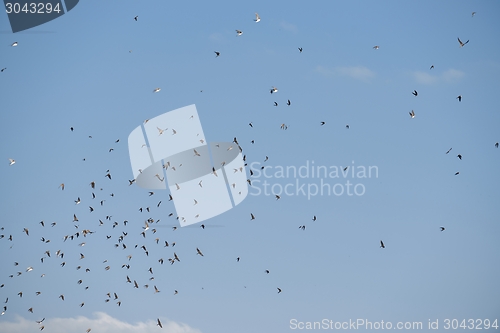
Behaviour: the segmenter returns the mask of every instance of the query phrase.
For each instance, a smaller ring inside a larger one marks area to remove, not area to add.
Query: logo
[[[79,0],[9,0],[3,0],[13,33],[25,30],[38,26],[55,19],[63,15],[73,9],[78,4]]]
[[[248,193],[246,170],[239,145],[233,142],[212,142],[207,144],[195,104],[171,111],[147,120],[140,126],[134,129],[129,136],[128,141],[130,159],[135,182],[140,187],[151,190],[169,188],[179,221],[181,226],[188,226],[211,218],[229,210],[243,201]]]

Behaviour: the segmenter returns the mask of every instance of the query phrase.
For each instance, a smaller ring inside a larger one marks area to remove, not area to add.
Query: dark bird
[[[317,220],[316,216],[313,216],[313,219],[311,220],[316,221]]]
[[[418,96],[418,92],[415,90],[411,93],[415,96]]]
[[[319,124],[322,126],[326,124],[327,123],[323,121]]]
[[[347,129],[351,128],[350,127],[347,123],[346,128]]]
[[[462,156],[463,155],[459,154],[456,156],[461,160],[462,160]]]
[[[306,226],[304,225],[300,226],[299,225],[299,229],[305,230]]]
[[[265,273],[269,274],[270,272],[270,271],[266,269],[265,272]]]
[[[220,52],[216,51],[213,52],[217,55],[215,56],[218,57],[220,56]]]
[[[250,127],[253,127],[253,125],[251,121],[249,124]]]
[[[291,104],[291,102],[288,98],[287,103],[287,105],[290,106]]]
[[[2,68],[0,71],[0,72],[4,72],[7,68]]]
[[[444,231],[445,229],[445,227],[440,227],[440,231]]]
[[[278,294],[282,292],[283,291],[279,288],[277,288],[278,292]]]
[[[433,69],[434,67],[434,65],[432,65],[431,64],[430,69]]]
[[[157,327],[158,325],[161,329],[162,328],[162,324],[159,318],[157,320]]]
[[[459,175],[459,172],[456,172],[455,175]]]
[[[203,224],[202,224],[199,226],[203,229],[205,229],[205,225]]]
[[[74,129],[73,126],[72,128],[71,126],[70,129],[73,133]]]
[[[134,19],[136,21],[138,21],[138,16],[135,16]]]
[[[254,214],[252,212],[251,214],[251,220],[254,220],[255,218]]]
[[[457,38],[460,45],[460,47],[462,47],[468,43],[470,41],[468,40],[464,43],[459,39],[461,38]]]
[[[499,146],[499,142],[496,142],[495,145],[496,148],[500,147]]]
[[[298,47],[299,52],[302,53],[303,49],[302,47]]]
[[[278,104],[277,102],[274,102],[274,105],[275,107],[279,105]]]
[[[382,240],[380,242],[381,245],[380,246],[381,248],[385,248],[385,246]]]
[[[456,97],[459,101],[460,103],[462,99],[462,96],[460,95]]]
[[[453,149],[451,148],[445,153],[447,154]]]

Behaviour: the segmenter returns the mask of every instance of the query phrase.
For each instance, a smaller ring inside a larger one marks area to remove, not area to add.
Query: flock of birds
[[[97,232],[89,229],[81,229],[79,224],[76,224],[80,221],[75,212],[73,216],[74,227],[77,229],[73,234],[64,235],[63,242],[70,241],[76,241],[93,235]],[[50,258],[57,258],[61,260],[60,266],[64,268],[67,264],[65,254],[61,249],[54,252],[48,250],[41,254],[40,261],[42,264]],[[106,239],[115,241],[114,247],[124,250],[130,247],[125,243],[128,232],[122,231],[114,235],[107,235]],[[144,223],[141,233],[142,237],[146,238],[148,234],[156,234],[157,230],[152,226],[160,221],[150,217]],[[172,256],[165,261],[163,258],[158,258],[157,261],[162,266],[167,261],[171,266],[182,261],[176,252],[173,252]],[[123,302],[116,292],[108,292],[104,300],[107,303],[113,301],[120,307]],[[90,268],[84,268],[81,263],[85,258],[85,254],[81,253],[77,259],[78,263],[75,267],[83,272],[89,272]],[[135,244],[133,248],[142,250],[147,260],[151,251],[144,245]],[[89,184],[91,190],[90,194],[93,200],[97,198],[96,182],[92,180]],[[107,215],[99,219],[98,227],[103,226],[107,221],[112,222],[112,215]],[[130,284],[135,288],[139,288],[139,283],[135,280],[126,275],[124,281]],[[133,256],[129,254],[126,262],[122,264],[121,268],[128,271],[131,267],[130,262]],[[175,247],[176,243],[171,241],[163,240],[161,243],[164,248]],[[1,234],[0,238],[12,242],[16,238],[12,234],[8,236]],[[7,297],[1,313],[1,315],[5,314],[8,309],[9,296]],[[45,318],[36,321],[41,331],[45,329],[44,322]],[[28,237],[30,236],[30,231],[28,227],[24,227],[20,232]],[[271,95],[278,93],[278,88],[273,86],[269,90]],[[458,37],[459,46],[463,47],[469,43],[469,40],[464,42]],[[9,275],[9,278],[14,278],[24,273],[21,270],[16,273]],[[197,246],[195,254],[204,257],[203,251]],[[74,201],[75,205],[81,205],[83,201],[80,196]],[[151,213],[150,207],[145,208],[141,207],[138,211]],[[109,169],[103,177],[112,180],[112,176]],[[150,281],[154,281],[153,270],[153,265],[148,270],[151,275]],[[261,21],[259,14],[255,13],[254,21],[257,23]],[[119,222],[115,221],[111,223],[113,230],[119,226]],[[51,240],[42,236],[41,242],[48,244]],[[25,269],[25,273],[33,272],[33,266],[29,266]],[[61,301],[65,301],[66,297],[63,293],[57,296]],[[160,292],[159,288],[154,284],[152,285],[155,294]],[[16,163],[15,159],[9,158],[9,165],[12,166]],[[243,31],[236,29],[236,36],[243,36]],[[39,221],[40,228],[46,228],[45,221]],[[101,198],[98,205],[103,207],[106,200]],[[221,56],[221,51],[214,51],[216,59]],[[61,183],[59,187],[63,192],[66,187],[65,183]],[[162,89],[159,87],[153,89],[153,93],[159,93]],[[154,238],[154,243],[160,245],[160,237]],[[28,306],[27,311],[31,313],[35,312],[32,306]],[[164,328],[159,318],[156,323],[158,327]],[[288,129],[288,125],[283,123],[280,127],[283,130]],[[412,109],[409,113],[411,118],[415,118],[415,113]],[[89,210],[92,214],[95,210],[94,206],[89,205]],[[299,230],[306,231],[306,225],[300,225]],[[250,220],[256,220],[254,213],[250,213]],[[380,248],[385,248],[386,246],[382,240],[380,240]],[[78,246],[82,248],[85,246],[86,242],[79,242]],[[23,298],[23,291],[18,291],[17,296]],[[57,227],[57,222],[51,222],[51,228]],[[19,42],[13,42],[10,47],[17,47]],[[411,93],[416,97],[419,95],[416,89]],[[82,278],[75,282],[80,286],[83,282]],[[83,301],[78,303],[78,306],[83,307],[86,303]],[[282,289],[277,286],[277,294],[282,293]],[[286,104],[288,106],[292,105],[290,99],[287,99]],[[379,51],[380,45],[376,45],[372,48]],[[155,193],[151,191],[147,193],[150,198]],[[163,129],[158,128],[159,135],[163,134]],[[303,48],[298,46],[298,51],[302,54]],[[462,100],[462,94],[457,97],[460,103]],[[149,288],[150,284],[148,283],[143,285],[144,288]],[[319,125],[324,126],[327,122],[321,121]],[[129,185],[133,184],[136,180],[129,180]],[[124,220],[123,227],[127,226],[128,221]],[[311,221],[317,221],[317,217],[313,216]],[[135,16],[133,21],[138,21],[139,16]],[[240,262],[241,257],[237,257],[235,262]],[[111,265],[106,265],[105,270],[109,270]],[[499,143],[497,142],[493,145],[498,149]],[[240,149],[239,145],[236,138],[233,139]],[[444,154],[449,154],[453,148],[451,148]],[[457,158],[462,159],[462,155],[458,153]],[[276,201],[282,198],[278,195],[276,195]],[[2,68],[0,72],[4,72],[8,68]],[[274,106],[278,107],[278,102],[274,101]],[[444,231],[446,227],[440,227],[440,231]],[[20,264],[14,261],[14,266],[16,267]],[[178,290],[174,290],[173,295],[178,294]],[[173,200],[172,195],[169,195],[169,201]],[[269,274],[270,270],[266,268],[265,273]],[[36,296],[40,295],[42,291],[37,291]],[[0,288],[4,288],[6,284],[2,283]],[[88,333],[93,329],[89,328],[85,331]],[[248,125],[253,128],[253,124],[251,121]],[[159,201],[156,207],[160,207],[161,201]],[[199,226],[205,230],[205,224]],[[251,186],[251,178],[247,181]],[[70,127],[71,132],[74,132],[74,128]],[[72,263],[71,259],[68,258],[68,263]],[[164,181],[158,174],[158,179]],[[169,217],[175,215],[170,212]],[[249,176],[253,175],[252,169]],[[351,128],[347,124],[346,129]],[[114,197],[113,192],[109,196]],[[110,147],[109,152],[114,150]],[[177,227],[171,228],[175,231]],[[472,17],[477,13],[473,12]],[[100,187],[100,192],[104,189]],[[4,231],[3,226],[0,231]],[[429,67],[432,70],[434,66]],[[267,155],[265,161],[268,161]],[[45,274],[40,275],[43,278]],[[458,170],[455,175],[459,174]],[[89,289],[88,285],[85,290]],[[119,142],[119,139],[114,142]]]

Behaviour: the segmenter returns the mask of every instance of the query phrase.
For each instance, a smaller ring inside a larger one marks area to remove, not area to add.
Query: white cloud
[[[156,321],[151,319],[143,322],[130,323],[114,318],[103,312],[95,312],[95,318],[88,318],[83,316],[79,316],[75,318],[47,318],[39,325],[34,321],[18,316],[15,322],[4,321],[0,322],[0,332],[5,333],[23,333],[33,331],[43,325],[48,332],[55,333],[79,333],[84,332],[91,327],[91,333],[95,332],[108,333],[158,333],[159,328]],[[161,332],[170,333],[201,333],[200,330],[192,328],[185,324],[180,324],[175,322],[160,318],[163,328]]]
[[[450,69],[446,71],[439,74],[435,75],[425,72],[418,71],[413,73],[413,75],[417,82],[424,84],[433,84],[441,82],[452,83],[458,82],[460,79],[466,75],[461,71],[453,69]]]
[[[363,66],[340,67],[336,67],[332,69],[326,68],[322,66],[316,66],[316,72],[326,76],[338,75],[339,76],[347,76],[357,80],[359,80],[367,82],[375,76],[375,72],[374,72],[367,68]]]
[[[281,21],[280,26],[283,30],[291,32],[296,33],[298,30],[296,26],[290,23],[284,22],[286,21]]]

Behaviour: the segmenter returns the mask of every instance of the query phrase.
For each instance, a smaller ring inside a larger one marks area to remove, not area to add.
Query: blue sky
[[[12,34],[6,14],[0,14],[0,69],[0,125],[2,183],[0,258],[0,299],[8,309],[0,318],[1,332],[36,332],[42,317],[45,332],[128,332],[158,332],[157,317],[167,332],[293,332],[291,321],[312,322],[327,319],[336,322],[363,319],[373,322],[422,322],[426,332],[429,319],[444,329],[445,319],[500,319],[499,252],[500,149],[494,145],[500,141],[498,99],[500,67],[499,24],[500,4],[484,1],[401,2],[343,1],[300,3],[273,1],[199,3],[148,1],[80,2],[70,13],[36,28]],[[252,181],[247,198],[234,209],[204,222],[205,230],[196,225],[180,229],[166,189],[149,196],[147,190],[128,183],[133,177],[127,145],[128,134],[147,119],[195,103],[208,142],[231,142],[236,136],[246,156],[248,176]],[[274,172],[280,168],[312,165],[355,169],[376,167],[378,174],[372,177],[306,178],[278,178]],[[363,195],[301,195],[255,195],[266,180],[277,189],[319,186],[322,182],[345,189],[347,181],[365,191]],[[252,167],[268,166],[271,178],[249,177]],[[63,237],[87,229],[95,233],[64,242]],[[142,238],[144,220],[157,220]],[[114,247],[122,233],[127,248]],[[138,290],[125,280],[127,276],[139,283]],[[169,265],[175,251],[182,261]],[[108,292],[119,296],[106,303]],[[469,43],[460,49],[457,37]],[[64,252],[64,259],[55,256],[57,250]],[[257,11],[262,21],[253,22]],[[112,179],[104,178],[109,168]]]

